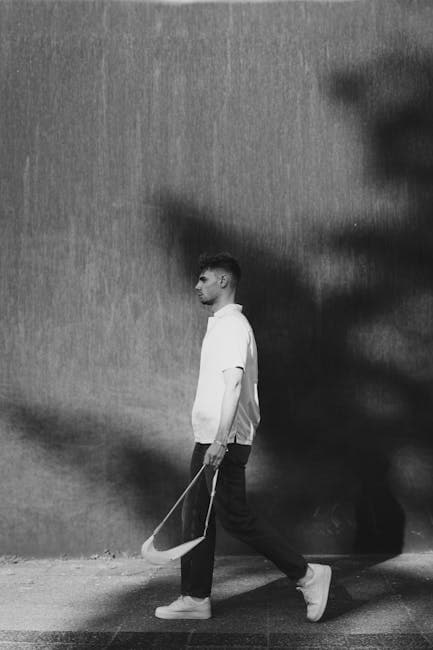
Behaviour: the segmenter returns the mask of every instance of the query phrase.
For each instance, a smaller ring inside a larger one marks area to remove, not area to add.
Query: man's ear
[[[219,281],[221,288],[225,288],[228,284],[229,282],[229,278],[227,274],[222,273],[220,276]]]

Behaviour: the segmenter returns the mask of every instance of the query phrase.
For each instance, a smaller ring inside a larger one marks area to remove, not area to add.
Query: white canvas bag
[[[166,550],[161,551],[156,549],[154,545],[154,538],[197,480],[205,468],[204,464],[163,520],[155,529],[153,533],[143,544],[141,548],[141,556],[150,563],[156,566],[163,566],[169,562],[180,558],[205,539],[216,489],[216,484],[219,470],[216,469],[212,482],[212,486],[209,505],[205,522],[203,535],[192,540]]]

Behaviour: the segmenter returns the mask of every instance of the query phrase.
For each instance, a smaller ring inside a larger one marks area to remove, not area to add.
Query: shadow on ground
[[[63,648],[66,642],[76,650],[87,643],[87,647],[134,648],[163,647],[194,648],[278,648],[339,648],[395,648],[406,647],[429,648],[433,641],[433,626],[426,615],[432,605],[431,582],[433,575],[422,555],[415,559],[400,559],[383,562],[378,558],[340,558],[333,561],[334,575],[327,612],[319,624],[307,623],[303,598],[285,578],[275,578],[276,573],[269,564],[265,567],[260,558],[218,558],[216,572],[217,578],[212,619],[204,621],[165,621],[153,617],[154,607],[172,599],[176,590],[173,583],[177,578],[175,569],[164,570],[142,586],[137,582],[133,589],[125,590],[111,583],[110,591],[105,594],[108,604],[101,608],[100,615],[78,621],[75,632],[45,632],[38,637],[50,647]]]

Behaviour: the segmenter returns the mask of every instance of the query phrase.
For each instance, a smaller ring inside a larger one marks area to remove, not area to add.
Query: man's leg
[[[221,464],[215,500],[215,508],[218,519],[226,530],[270,560],[291,579],[296,581],[307,603],[307,616],[310,621],[317,621],[323,616],[327,601],[331,576],[331,567],[320,565],[309,565],[302,556],[291,548],[286,539],[280,532],[252,513],[246,500],[245,475],[245,468],[251,448],[245,445],[231,444]],[[211,479],[207,473],[207,481]]]
[[[215,530],[215,515],[212,509],[207,532],[205,539],[187,554],[181,558],[181,594],[199,598],[204,598],[210,596],[212,584],[216,535]],[[210,499],[210,493],[204,472],[188,493],[185,499],[182,512],[182,525],[183,543],[201,536],[203,532]],[[205,444],[196,444],[192,456],[190,470],[191,479],[195,476],[202,466],[206,451],[209,445]]]
[[[169,619],[208,619],[211,615],[210,595],[213,575],[215,543],[215,515],[212,509],[206,536],[202,542],[181,558],[181,595],[177,600],[166,606],[161,606],[156,609],[155,614],[158,618]],[[209,505],[210,497],[205,476],[203,472],[187,494],[184,501],[182,513],[182,529],[183,541],[189,541],[203,535],[206,517]],[[196,444],[192,455],[190,471],[191,481],[203,465],[204,456],[209,445]]]
[[[266,522],[258,517],[251,511],[246,499],[245,474],[245,469],[251,449],[249,445],[229,444],[228,451],[223,460],[220,469],[215,499],[215,508],[218,519],[227,531],[273,562],[280,570],[293,580],[299,580],[306,574],[308,565],[302,556],[291,548],[285,536],[280,533]],[[207,476],[208,482],[211,477]]]

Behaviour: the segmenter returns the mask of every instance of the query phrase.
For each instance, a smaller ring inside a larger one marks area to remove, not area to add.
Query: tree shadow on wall
[[[430,457],[432,448],[430,431],[433,423],[431,404],[433,371],[433,334],[431,328],[433,317],[433,228],[431,214],[433,179],[433,55],[409,43],[403,43],[401,48],[369,62],[357,70],[341,71],[334,74],[329,83],[330,96],[355,112],[362,130],[366,157],[366,180],[397,196],[402,187],[406,195],[406,206],[391,203],[387,220],[374,219],[357,230],[347,229],[331,235],[328,242],[336,253],[349,253],[373,271],[373,290],[366,293],[354,292],[352,299],[356,305],[362,301],[361,323],[358,332],[359,347],[356,354],[364,347],[362,363],[366,382],[383,390],[384,397],[390,396],[390,414],[373,423],[373,430],[389,455],[409,445],[421,459],[427,448]],[[420,475],[414,480],[419,490],[417,508],[427,507],[433,496],[428,482]],[[348,322],[341,325],[345,332],[351,330]],[[409,492],[415,487],[407,482],[405,489]]]
[[[142,529],[143,539],[150,534],[166,512],[168,504],[172,504],[184,488],[187,477],[187,469],[179,470],[162,452],[146,444],[145,438],[151,427],[144,422],[130,423],[119,417],[118,422],[110,415],[83,410],[48,407],[17,399],[1,403],[2,417],[6,419],[12,427],[16,436],[21,437],[28,446],[28,457],[47,468],[57,477],[64,471],[63,492],[52,496],[52,512],[58,511],[57,519],[68,521],[77,515],[76,511],[65,512],[64,498],[68,493],[69,483],[74,484],[73,472],[82,477],[84,487],[94,495],[94,490],[102,489],[105,496],[102,530],[93,529],[93,553],[102,550],[97,544],[105,544],[113,549],[110,540],[110,528],[118,522],[124,525],[128,518]],[[163,546],[180,538],[178,518],[172,517],[160,534],[157,542]],[[89,521],[93,508],[91,498],[86,509],[86,525],[93,526]],[[160,477],[168,475],[171,481],[162,482]],[[25,506],[31,506],[31,494]],[[100,512],[100,496],[96,504]],[[122,512],[128,513],[123,519]],[[140,552],[138,547],[132,551]]]
[[[395,219],[390,216],[359,218],[360,228],[329,226],[321,245],[329,261],[349,254],[363,277],[359,283],[345,282],[318,302],[301,269],[286,256],[269,223],[264,226],[261,238],[251,229],[236,227],[234,220],[199,208],[193,202],[167,192],[160,200],[166,226],[181,249],[185,275],[193,287],[197,255],[204,250],[229,250],[240,258],[244,272],[240,298],[255,329],[260,355],[260,389],[263,425],[259,444],[271,457],[275,472],[271,482],[279,487],[277,511],[283,516],[292,513],[292,523],[321,508],[330,513],[343,502],[354,529],[351,550],[362,553],[399,554],[403,548],[405,519],[403,509],[394,496],[389,474],[393,457],[406,444],[419,449],[428,444],[432,420],[430,404],[433,361],[433,338],[430,325],[433,312],[433,232],[430,216],[431,186],[433,182],[433,69],[431,56],[391,54],[356,70],[334,73],[328,87],[330,97],[356,106],[366,139],[366,175],[391,189],[404,183],[411,200],[411,210]],[[332,537],[345,522],[337,522],[319,535]],[[289,493],[294,489],[298,494],[302,493],[296,504]],[[314,255],[314,241],[305,256]]]

